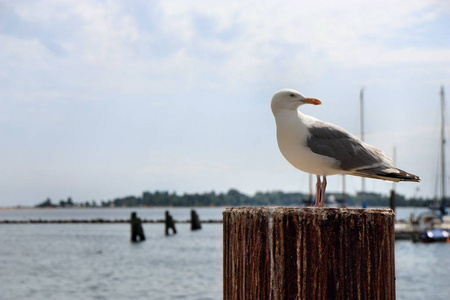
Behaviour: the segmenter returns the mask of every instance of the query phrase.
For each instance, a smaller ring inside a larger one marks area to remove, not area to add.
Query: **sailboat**
[[[441,172],[440,176],[441,186],[441,198],[436,200],[435,205],[431,206],[431,211],[419,215],[415,220],[416,225],[428,225],[429,227],[418,238],[423,242],[450,242],[450,230],[443,228],[432,228],[438,223],[444,222],[444,218],[447,214],[446,207],[446,171],[445,164],[446,160],[445,151],[446,140],[445,135],[445,96],[444,87],[441,86],[440,94],[441,104],[441,118],[440,141],[440,164]],[[424,221],[429,221],[428,224]],[[424,231],[421,227],[422,231]]]
[[[446,162],[445,151],[445,146],[446,142],[445,135],[445,95],[444,88],[445,87],[441,86],[440,94],[441,102],[441,128],[440,145],[441,143],[440,153],[441,181],[441,199],[437,200],[435,204],[432,208],[439,216],[441,219],[447,214],[446,207],[446,170],[445,166]]]

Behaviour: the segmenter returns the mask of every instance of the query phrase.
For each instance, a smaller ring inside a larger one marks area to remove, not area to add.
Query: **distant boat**
[[[435,203],[430,207],[430,211],[423,212],[417,216],[411,215],[410,220],[414,233],[420,235],[413,240],[426,242],[443,241],[450,241],[449,234],[449,230],[444,228],[439,228],[444,224],[449,222],[448,220],[444,220],[444,218],[447,214],[446,207],[446,184],[447,180],[445,164],[446,163],[445,148],[446,141],[445,124],[445,99],[444,88],[442,85],[440,90],[441,110],[440,146],[439,160],[440,172],[440,176],[439,180],[441,184],[441,194],[439,198],[436,194],[436,198]]]
[[[450,243],[450,230],[448,229],[432,229],[420,234],[419,239],[423,242],[427,243],[436,242],[443,242]]]

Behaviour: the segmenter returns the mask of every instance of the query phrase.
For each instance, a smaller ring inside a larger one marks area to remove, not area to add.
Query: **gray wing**
[[[340,162],[340,168],[345,171],[349,171],[368,168],[380,165],[386,167],[390,166],[386,162],[390,159],[381,151],[369,145],[363,143],[343,129],[333,124],[320,121],[313,124],[309,129],[311,135],[307,141],[307,146],[315,153],[334,158]]]
[[[340,162],[340,168],[352,175],[371,178],[395,181],[411,181],[420,182],[420,177],[406,172],[400,169],[393,167],[389,157],[381,151],[372,146],[364,143],[347,132],[343,129],[333,124],[319,121],[309,128],[310,136],[307,141],[307,146],[315,153],[334,158]]]

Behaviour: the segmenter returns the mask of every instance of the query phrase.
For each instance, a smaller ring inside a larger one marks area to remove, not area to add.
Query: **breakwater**
[[[48,220],[40,219],[18,220],[0,220],[0,224],[109,224],[126,223],[130,223],[130,219],[107,219],[98,218],[94,219],[63,219],[59,220],[47,219]],[[164,225],[165,219],[141,219],[142,223],[148,223],[152,224],[163,223]],[[223,220],[202,220],[201,223],[208,223],[212,224],[217,223],[223,223]],[[190,220],[175,220],[175,223],[190,223]]]

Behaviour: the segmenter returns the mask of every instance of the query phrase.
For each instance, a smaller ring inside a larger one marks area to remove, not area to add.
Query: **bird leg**
[[[326,176],[323,176],[323,180],[321,184],[320,195],[320,203],[319,207],[324,207],[325,205],[325,192],[327,184]]]
[[[316,175],[317,176],[316,191],[316,199],[314,207],[320,207],[321,191],[321,183],[320,176]]]

